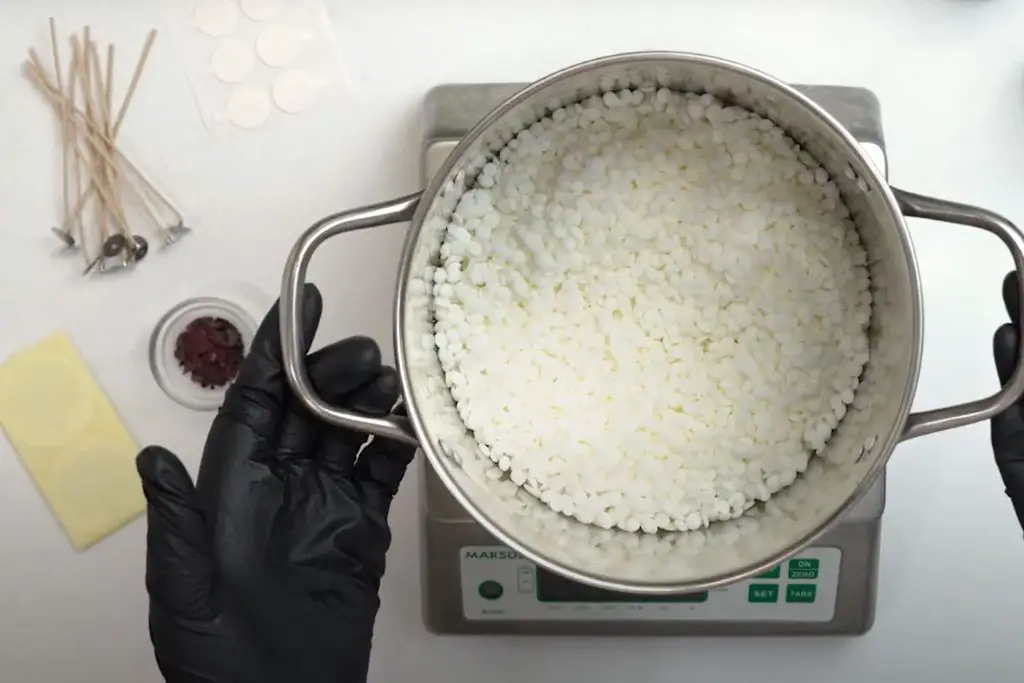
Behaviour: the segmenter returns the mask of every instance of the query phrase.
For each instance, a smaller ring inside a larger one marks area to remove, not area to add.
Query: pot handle
[[[306,230],[291,250],[284,270],[279,308],[283,366],[292,391],[314,416],[330,424],[373,435],[392,439],[412,445],[419,445],[409,419],[401,416],[371,417],[330,405],[319,396],[310,379],[301,349],[305,348],[302,337],[303,298],[302,294],[308,266],[313,254],[322,243],[333,236],[348,232],[411,220],[419,203],[422,193],[417,193],[393,200],[347,211],[324,218]]]
[[[1022,308],[1020,319],[1024,321],[1024,235],[1012,222],[1000,215],[982,208],[916,194],[892,188],[899,207],[905,217],[926,219],[958,224],[978,228],[994,234],[1004,243],[1011,253],[1016,271]],[[906,440],[990,419],[1015,403],[1024,393],[1024,343],[1018,351],[1017,365],[1009,382],[996,393],[988,397],[963,404],[909,414],[901,439]]]

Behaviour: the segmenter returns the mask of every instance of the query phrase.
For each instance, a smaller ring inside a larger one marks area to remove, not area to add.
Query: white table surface
[[[157,2],[40,0],[3,2],[0,19],[0,357],[57,327],[67,328],[139,440],[175,448],[194,472],[210,415],[185,411],[165,398],[150,379],[144,345],[157,316],[179,300],[225,281],[254,285],[274,297],[286,251],[302,229],[324,214],[417,189],[421,95],[442,82],[527,80],[591,56],[637,49],[674,49],[705,52],[742,61],[794,82],[868,86],[882,102],[892,181],[900,187],[979,204],[1024,221],[1024,7],[1010,0],[705,1],[611,0],[437,0],[329,1],[352,88],[315,112],[255,134],[213,139],[201,124],[177,47],[168,35],[159,42],[123,132],[124,145],[185,207],[197,230],[172,253],[155,255],[128,278],[80,280],[72,267],[54,258],[47,228],[57,217],[58,166],[52,117],[18,72],[28,46],[46,46],[46,17],[56,15],[66,32],[89,22],[102,39],[115,41],[126,66],[149,28],[163,25]],[[900,445],[891,463],[877,622],[871,634],[855,640],[715,640],[472,638],[431,636],[421,624],[416,476],[409,476],[392,512],[394,538],[377,627],[371,680],[379,682],[562,681],[796,680],[809,681],[1019,679],[1024,675],[1024,652],[1016,617],[1024,611],[1024,544],[992,462],[984,424]],[[17,683],[158,681],[147,633],[142,520],[85,553],[74,555],[7,443],[0,439],[0,679]],[[912,226],[924,284],[927,331],[918,409],[980,397],[997,387],[990,357],[990,333],[1004,318],[998,286],[1011,261],[994,238],[966,229],[916,222]],[[397,226],[334,241],[317,257],[312,276],[325,293],[328,311],[319,341],[354,333],[370,334],[389,346],[389,304],[403,227]]]

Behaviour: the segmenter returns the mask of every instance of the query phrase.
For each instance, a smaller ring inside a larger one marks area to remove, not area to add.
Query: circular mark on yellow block
[[[88,426],[93,417],[94,406],[90,400],[90,388],[77,366],[63,359],[49,356],[22,360],[11,372],[10,385],[18,387],[17,395],[0,399],[3,405],[4,427],[15,441],[19,441],[26,446],[55,447],[74,441]]]
[[[124,449],[113,445],[106,447],[100,444],[90,444],[80,451],[73,451],[55,465],[53,477],[60,496],[51,501],[61,515],[72,517],[79,527],[109,525],[119,521],[119,516],[125,514],[136,499],[140,484],[135,469],[118,456]],[[97,532],[104,529],[95,528]]]

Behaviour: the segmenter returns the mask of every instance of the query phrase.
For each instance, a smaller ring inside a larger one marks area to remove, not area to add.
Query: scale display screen
[[[536,599],[541,602],[567,603],[702,603],[708,600],[708,592],[690,594],[657,596],[653,595],[642,595],[614,592],[577,583],[551,573],[537,566],[536,571]]]

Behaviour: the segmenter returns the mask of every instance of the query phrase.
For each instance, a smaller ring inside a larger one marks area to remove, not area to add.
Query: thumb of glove
[[[194,619],[212,618],[210,595],[212,591],[213,572],[205,520],[200,510],[194,485],[186,469],[177,456],[162,447],[151,446],[144,449],[135,459],[147,504],[147,551],[146,586],[151,599],[171,614]]]

